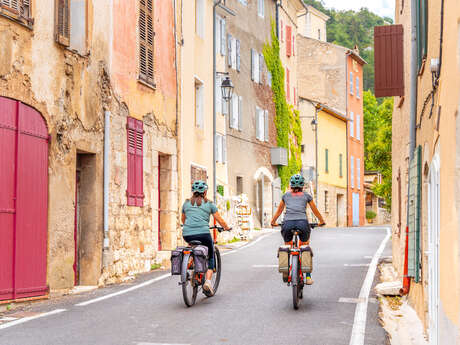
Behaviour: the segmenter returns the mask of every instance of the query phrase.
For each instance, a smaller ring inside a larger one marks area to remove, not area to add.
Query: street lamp
[[[221,86],[222,98],[227,102],[231,100],[233,92],[234,87],[229,77],[227,76],[222,82]]]
[[[317,127],[318,123],[316,119],[314,118],[311,122],[312,130],[315,131],[317,130]]]

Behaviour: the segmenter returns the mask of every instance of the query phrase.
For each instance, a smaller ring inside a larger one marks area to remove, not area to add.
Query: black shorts
[[[311,229],[307,220],[289,220],[284,222],[282,227],[281,234],[285,242],[291,242],[294,236],[292,230],[299,230],[299,239],[303,242],[307,242],[310,238]]]
[[[214,269],[215,265],[214,258],[214,242],[212,237],[210,233],[206,233],[208,234],[200,234],[185,236],[183,236],[184,240],[188,243],[191,241],[199,241],[205,246],[208,248],[208,269]]]

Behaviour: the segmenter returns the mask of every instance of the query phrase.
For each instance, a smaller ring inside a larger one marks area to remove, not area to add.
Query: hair
[[[291,187],[292,192],[296,193],[304,191],[303,190],[303,188],[301,187]]]
[[[194,192],[192,197],[190,201],[193,207],[194,206],[201,206],[203,201],[208,202],[207,197],[206,199],[205,193],[195,192]]]

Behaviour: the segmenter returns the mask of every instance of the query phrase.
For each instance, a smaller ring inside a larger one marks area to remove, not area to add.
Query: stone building
[[[395,25],[375,28],[376,96],[395,96],[394,101],[392,147],[392,224],[393,264],[401,276],[405,275],[403,292],[408,294],[409,300],[424,324],[430,344],[460,344],[460,260],[458,254],[460,250],[459,211],[459,143],[460,52],[460,4],[456,1],[417,1],[415,7],[410,6],[415,2],[396,0],[395,5]],[[410,45],[415,37],[414,48]],[[416,21],[411,24],[411,17]]]
[[[51,289],[71,288],[75,285],[94,285],[117,281],[131,274],[150,270],[150,264],[159,258],[159,250],[174,247],[177,213],[177,172],[176,125],[178,97],[178,77],[176,73],[175,14],[172,2],[154,1],[112,1],[76,0],[69,2],[51,0],[7,2],[0,5],[0,139],[5,154],[1,158],[0,191],[0,227],[3,231],[0,247],[0,300],[8,300],[45,295]]]

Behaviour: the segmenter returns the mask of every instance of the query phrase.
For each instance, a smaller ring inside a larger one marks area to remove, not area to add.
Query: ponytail
[[[194,192],[192,197],[190,201],[192,206],[201,206],[203,201],[203,199],[206,203],[208,201],[204,194],[205,193]]]

